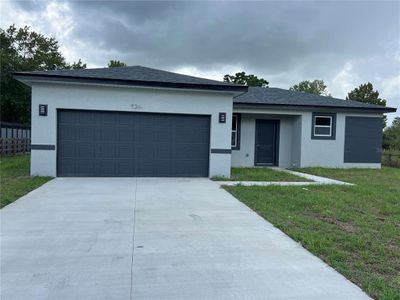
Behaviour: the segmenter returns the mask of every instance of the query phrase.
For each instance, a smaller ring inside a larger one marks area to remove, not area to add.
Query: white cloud
[[[88,62],[85,58],[91,55],[87,53],[88,45],[82,41],[74,39],[73,35],[73,31],[77,24],[72,10],[68,2],[51,1],[49,2],[40,1],[35,3],[35,5],[44,5],[43,9],[30,11],[22,9],[14,4],[10,1],[1,1],[2,16],[0,20],[0,24],[1,28],[7,28],[14,23],[17,28],[20,27],[29,26],[32,30],[54,38],[59,42],[60,50],[68,62],[76,61],[80,58],[82,58],[84,62]],[[90,61],[87,65],[91,66]]]
[[[381,84],[382,88],[382,96],[385,97],[395,97],[400,98],[400,73],[399,75],[382,80]]]
[[[346,62],[345,64],[340,71],[336,74],[332,80],[330,86],[329,84],[329,88],[333,95],[337,95],[338,97],[343,98],[344,96],[342,95],[347,95],[347,93],[355,87],[360,80],[359,76],[354,72],[353,68],[353,64],[350,62]]]
[[[390,122],[396,117],[400,117],[400,73],[399,75],[392,77],[387,78],[383,80],[380,84],[381,88],[381,92],[380,94],[383,98],[387,99],[387,106],[396,108],[399,110],[395,113],[388,114],[388,118]]]
[[[234,74],[238,72],[241,72],[244,68],[244,67],[240,65],[234,66],[226,65],[228,66],[221,66],[221,67],[217,69],[207,70],[200,69],[193,66],[190,66],[180,67],[173,70],[175,72],[188,75],[193,76],[217,80],[221,81],[226,74]]]
[[[400,37],[398,29],[399,3],[304,3],[297,5],[284,3],[262,2],[243,4],[239,2],[228,3],[155,3],[120,1],[112,3],[108,1],[20,1],[0,0],[1,10],[0,26],[5,29],[12,24],[21,27],[27,25],[37,32],[54,37],[59,41],[60,49],[69,63],[80,59],[90,67],[102,67],[111,59],[118,59],[132,65],[139,64],[217,80],[221,80],[225,74],[232,74],[242,71],[262,77],[269,81],[271,86],[286,88],[302,80],[321,79],[325,81],[332,96],[344,99],[349,91],[363,83],[372,82],[374,86],[388,102],[388,106],[400,107]],[[292,16],[283,23],[281,16]],[[389,120],[394,119],[394,114],[389,114]],[[318,14],[320,18],[309,18]]]

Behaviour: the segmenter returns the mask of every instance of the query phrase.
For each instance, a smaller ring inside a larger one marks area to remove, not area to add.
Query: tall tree
[[[372,83],[369,82],[365,84],[362,84],[358,87],[354,88],[353,90],[349,92],[346,98],[346,100],[352,100],[361,102],[366,103],[378,105],[382,106],[386,106],[387,101],[386,100],[379,97],[379,93],[376,89],[375,91]],[[384,117],[384,127],[386,127],[387,122],[387,118],[385,115]]]
[[[17,29],[13,24],[10,27],[4,30],[0,27],[0,59],[1,63],[0,96],[0,100],[1,120],[11,122],[26,123],[30,122],[30,106],[31,92],[30,88],[12,78],[12,73],[18,71],[47,70],[80,67],[86,67],[80,60],[76,63],[69,65],[59,50],[58,42],[54,38],[48,37],[30,30],[28,26]]]
[[[386,149],[396,150],[400,151],[400,117],[396,117],[393,122],[391,126],[387,127],[384,131],[383,138],[383,148]]]
[[[107,66],[108,67],[110,68],[115,67],[126,67],[127,65],[127,64],[121,61],[117,60],[110,60],[110,61]]]
[[[255,75],[251,74],[247,75],[245,72],[239,72],[234,75],[232,75],[226,74],[223,79],[223,81],[246,85],[250,86],[263,87],[268,87],[269,82],[263,78],[259,78]]]
[[[312,81],[306,80],[298,83],[291,87],[290,86],[290,90],[295,91],[303,92],[313,94],[325,96],[331,96],[328,91],[326,85],[323,80],[314,80]]]
[[[82,62],[80,58],[77,62],[72,63],[69,67],[69,68],[74,69],[85,69],[87,68],[87,64]]]

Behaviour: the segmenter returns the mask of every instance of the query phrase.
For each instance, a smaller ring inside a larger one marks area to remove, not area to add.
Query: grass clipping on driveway
[[[37,176],[33,177],[29,176],[30,155],[18,155],[20,156],[0,157],[0,208],[1,208],[11,203],[19,198],[50,180],[52,177],[41,177]]]
[[[223,177],[214,177],[213,180],[220,181],[258,181],[279,182],[307,182],[311,180],[291,174],[287,172],[274,170],[270,168],[261,167],[243,168],[231,168],[231,177],[230,179]]]
[[[285,187],[274,186],[264,187],[246,187],[242,186],[230,187],[224,187],[232,194],[269,221],[300,243],[311,252],[318,256],[346,277],[357,284],[371,296],[377,299],[400,299],[400,169],[386,168],[379,170],[351,169],[347,170],[339,169],[331,169],[312,168],[299,170],[312,174],[323,176],[357,184],[354,186],[327,186]]]

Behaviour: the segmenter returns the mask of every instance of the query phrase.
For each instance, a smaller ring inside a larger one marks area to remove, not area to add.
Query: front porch
[[[234,112],[232,123],[232,167],[239,167],[266,166],[276,166],[285,168],[294,167],[300,167],[301,153],[301,115],[276,114],[268,113],[263,114],[245,113],[238,113]]]

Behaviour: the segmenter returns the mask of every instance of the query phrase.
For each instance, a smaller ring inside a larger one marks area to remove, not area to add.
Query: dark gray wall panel
[[[382,118],[361,117],[346,117],[345,138],[344,161],[346,163],[380,163],[381,161],[382,138],[383,120]]]
[[[209,156],[210,116],[114,112],[67,110],[58,110],[57,176],[165,176],[174,177],[181,176],[208,177]]]

